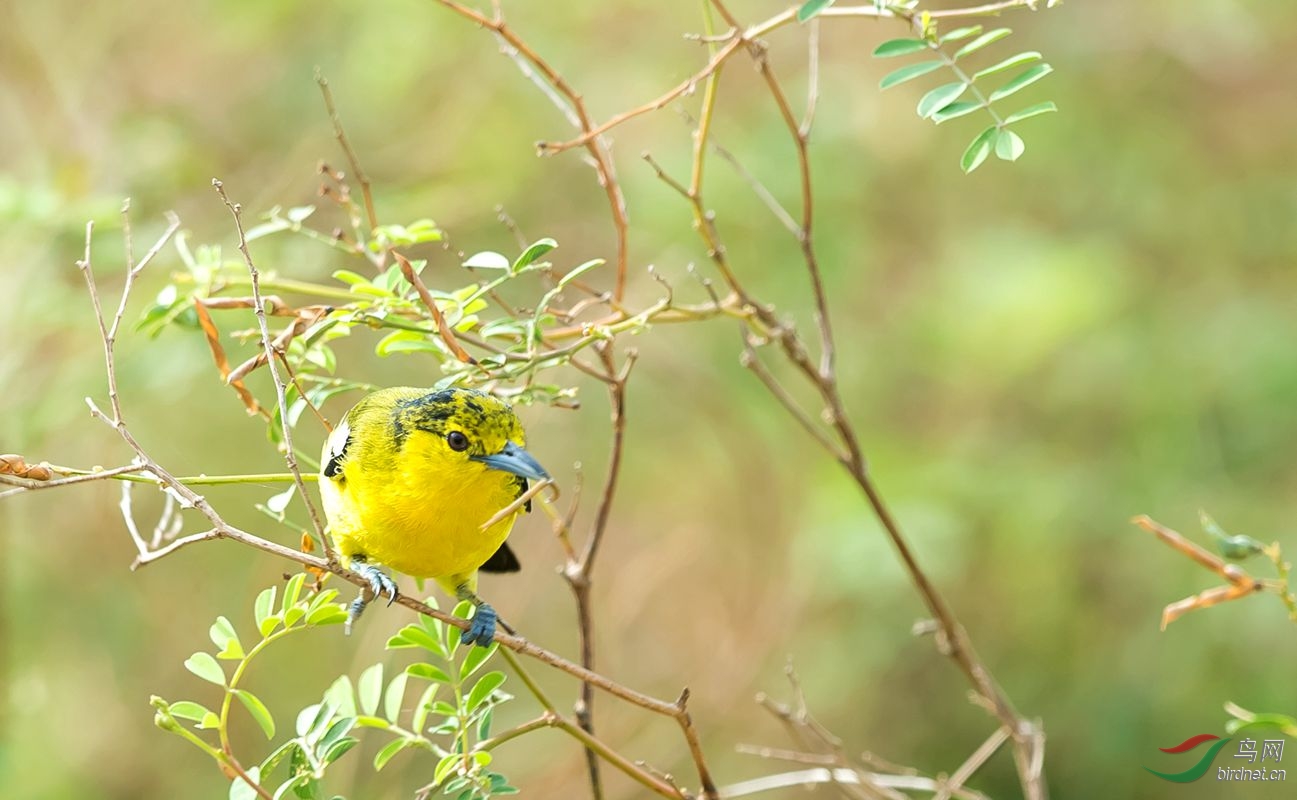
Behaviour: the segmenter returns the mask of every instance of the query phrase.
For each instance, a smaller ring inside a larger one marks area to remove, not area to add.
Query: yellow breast
[[[357,555],[417,578],[439,578],[474,572],[499,549],[511,530],[517,515],[510,516],[484,531],[481,526],[515,499],[518,487],[513,477],[475,464],[463,469],[441,470],[442,475],[422,469],[403,469],[379,472],[349,468],[343,481],[321,480],[321,492],[331,531],[341,554],[349,559]]]

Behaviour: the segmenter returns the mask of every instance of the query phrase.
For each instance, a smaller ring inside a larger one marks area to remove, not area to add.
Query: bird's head
[[[471,389],[453,388],[398,401],[392,413],[393,432],[399,449],[454,469],[476,472],[484,468],[527,479],[546,479],[549,473],[525,450],[525,434],[519,420],[510,405],[496,397]]]

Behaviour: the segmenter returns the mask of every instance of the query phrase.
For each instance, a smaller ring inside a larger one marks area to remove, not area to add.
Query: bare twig
[[[281,423],[281,431],[284,443],[283,454],[288,469],[293,474],[299,497],[307,509],[314,531],[322,544],[327,562],[333,565],[337,559],[334,547],[321,522],[319,514],[302,478],[297,462],[292,436],[292,427],[286,397],[286,385],[280,375],[275,362],[276,351],[271,339],[260,289],[260,274],[250,254],[242,222],[241,207],[229,200],[221,181],[213,178],[212,185],[232,216],[238,236],[238,248],[243,257],[250,276],[256,315],[261,335],[261,341],[269,372],[275,388]]]
[[[1254,594],[1269,589],[1287,600],[1286,587],[1272,584],[1254,577],[1235,564],[1230,564],[1179,533],[1156,522],[1147,516],[1141,515],[1134,518],[1133,523],[1156,536],[1167,545],[1188,557],[1227,582],[1227,585],[1214,587],[1167,605],[1164,609],[1161,621],[1161,629],[1165,630],[1169,624],[1190,611],[1207,608]]]
[[[588,153],[601,185],[605,192],[612,216],[617,242],[616,270],[614,297],[620,301],[624,294],[629,262],[629,228],[624,195],[616,176],[614,164],[606,144],[600,137],[600,131],[595,131],[583,98],[551,64],[539,54],[506,24],[497,7],[492,18],[452,0],[437,0],[441,5],[461,16],[493,32],[531,65],[558,94],[565,98],[576,117],[585,139],[582,143]]]
[[[317,67],[315,74],[315,79],[321,91],[334,131],[335,137],[343,150],[354,175],[360,185],[370,233],[379,225],[372,194],[370,181],[363,170],[346,134],[337,111],[329,82]],[[381,266],[381,253],[377,257]]]

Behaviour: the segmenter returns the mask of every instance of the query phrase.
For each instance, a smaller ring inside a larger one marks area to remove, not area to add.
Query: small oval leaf
[[[1047,62],[1031,67],[1023,72],[1006,84],[992,93],[989,98],[989,102],[995,102],[1011,95],[1039,80],[1052,72],[1052,68]]]
[[[1055,103],[1051,101],[1047,101],[1030,106],[1012,114],[1005,118],[1005,124],[1011,124],[1039,115],[1049,113],[1056,112],[1058,109]]]
[[[1010,69],[1014,67],[1040,60],[1042,57],[1041,53],[1034,51],[1030,51],[1017,54],[993,65],[977,72],[973,76],[974,81],[975,80]]]
[[[206,652],[200,651],[195,653],[184,662],[184,666],[191,672],[201,678],[217,685],[225,685],[225,676],[221,667],[213,656]]]
[[[962,47],[954,53],[953,58],[957,60],[982,48],[1011,34],[1011,29],[1005,28],[1000,28],[986,32],[972,41]]]
[[[502,254],[490,251],[482,251],[471,256],[463,262],[462,266],[470,268],[509,270],[511,266],[509,259]]]
[[[413,744],[413,740],[401,738],[391,741],[381,749],[375,757],[373,763],[376,771],[381,771],[386,764],[400,751]]]
[[[365,715],[374,715],[378,707],[381,695],[383,683],[383,667],[382,663],[377,663],[363,671],[357,682],[357,692],[360,708]]]
[[[799,23],[805,23],[833,4],[836,0],[808,0],[797,10],[797,19]]]
[[[384,714],[390,722],[396,723],[400,714],[409,673],[402,672],[393,678],[386,689],[384,696]]]
[[[240,689],[232,690],[262,729],[268,739],[273,739],[275,731],[275,724],[272,716],[268,709],[261,700],[250,692]]]
[[[990,126],[977,135],[966,149],[961,159],[961,168],[966,174],[970,173],[983,163],[988,156],[992,148],[992,142],[997,133],[997,126]]]
[[[516,272],[531,264],[545,254],[559,246],[553,238],[542,238],[527,248],[512,265],[512,271]]]
[[[1012,162],[1017,160],[1025,150],[1025,143],[1015,132],[1006,129],[999,132],[996,142],[995,151],[998,158]]]
[[[886,41],[880,44],[873,52],[874,57],[893,57],[929,50],[929,45],[925,40],[904,38]]]
[[[902,67],[886,75],[880,82],[880,89],[884,90],[929,73],[943,67],[943,62],[936,60],[919,62]]]
[[[469,693],[465,704],[469,712],[474,710],[484,702],[490,695],[497,688],[504,682],[506,677],[503,672],[493,671],[487,673],[480,678]]]
[[[917,106],[917,113],[922,118],[929,118],[938,111],[957,100],[967,88],[967,84],[961,81],[942,85],[930,91],[922,97]]]

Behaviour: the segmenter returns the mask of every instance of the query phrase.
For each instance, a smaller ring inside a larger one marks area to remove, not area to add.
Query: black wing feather
[[[500,573],[518,572],[521,568],[521,564],[506,542],[479,568],[482,572]]]

